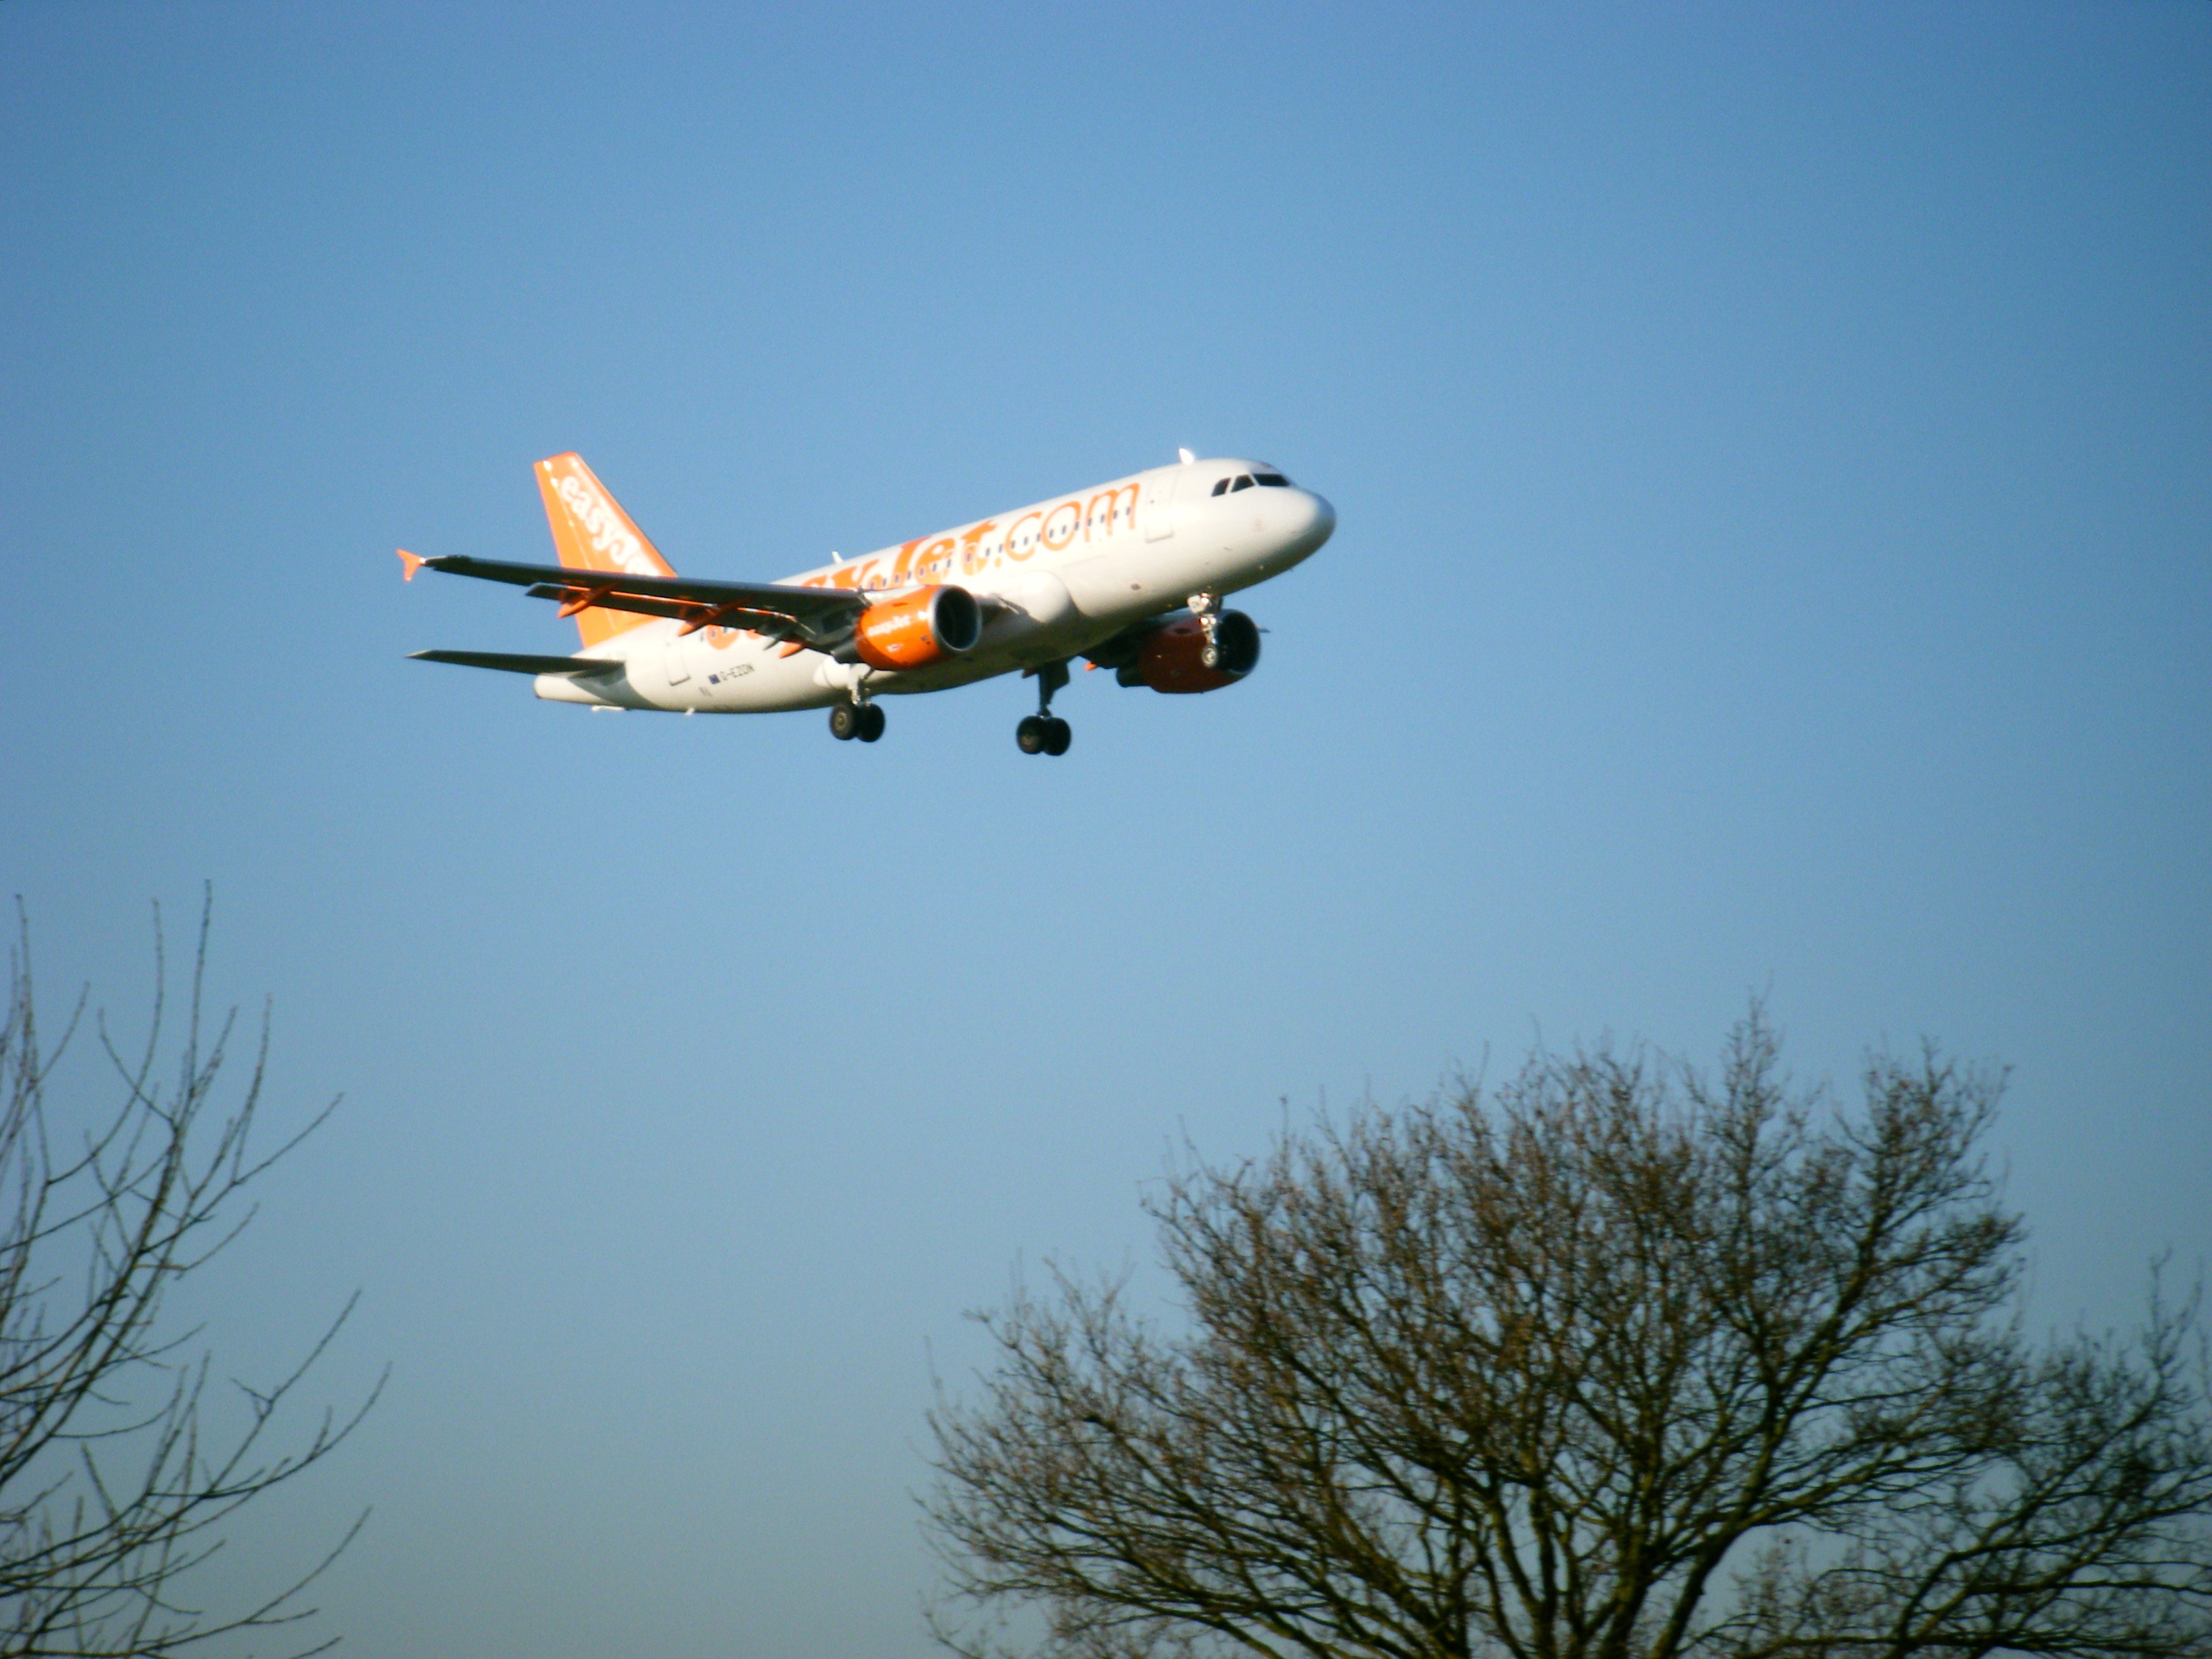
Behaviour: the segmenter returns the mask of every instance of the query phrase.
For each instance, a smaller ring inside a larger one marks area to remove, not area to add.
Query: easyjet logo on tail
[[[647,556],[639,537],[604,495],[572,473],[559,479],[556,489],[594,552],[605,567],[639,575],[659,574],[656,561]]]
[[[562,562],[572,568],[617,571],[640,576],[669,576],[674,573],[579,457],[569,453],[541,463],[541,483]]]
[[[577,454],[567,453],[539,462],[537,472],[560,563],[566,568],[618,572],[642,577],[672,576],[675,574]],[[648,622],[650,617],[635,612],[588,606],[574,611],[583,644],[587,647]]]

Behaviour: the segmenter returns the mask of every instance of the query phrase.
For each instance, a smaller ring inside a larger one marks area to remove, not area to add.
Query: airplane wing
[[[513,672],[580,677],[622,669],[625,665],[619,659],[442,649],[433,649],[410,653],[411,659],[461,665]]]
[[[588,608],[619,610],[675,618],[685,622],[687,633],[708,626],[721,626],[800,638],[811,644],[844,633],[869,601],[856,591],[780,584],[722,581],[683,577],[661,577],[483,560],[461,555],[411,561],[409,574],[417,567],[525,586],[531,596],[562,599],[564,617]]]

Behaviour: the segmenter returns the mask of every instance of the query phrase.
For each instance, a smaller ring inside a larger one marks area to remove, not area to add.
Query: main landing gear
[[[1065,662],[1052,662],[1035,670],[1040,688],[1040,708],[1037,714],[1024,717],[1017,726],[1017,744],[1024,754],[1043,753],[1056,757],[1066,753],[1072,744],[1072,729],[1066,720],[1051,715],[1049,705],[1054,694],[1069,683],[1069,671]]]
[[[830,712],[829,721],[831,734],[839,740],[849,740],[856,738],[865,743],[873,743],[883,736],[887,722],[882,708],[871,702],[864,703],[844,702],[833,706]]]
[[[1066,753],[1072,742],[1072,727],[1064,719],[1043,715],[1031,715],[1022,720],[1017,726],[1017,742],[1023,752],[1028,754],[1043,753],[1057,756]]]

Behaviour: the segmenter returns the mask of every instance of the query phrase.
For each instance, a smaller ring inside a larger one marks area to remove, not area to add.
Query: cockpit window
[[[1271,471],[1260,471],[1252,474],[1238,475],[1220,479],[1212,487],[1211,494],[1217,496],[1255,487],[1292,488],[1290,479],[1283,474]]]

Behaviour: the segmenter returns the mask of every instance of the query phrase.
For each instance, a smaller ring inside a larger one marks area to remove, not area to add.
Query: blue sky
[[[151,899],[181,919],[214,882],[217,992],[274,1011],[281,1110],[348,1103],[289,1170],[206,1303],[226,1362],[266,1364],[356,1286],[364,1303],[325,1381],[339,1398],[392,1362],[390,1395],[349,1455],[240,1536],[237,1581],[281,1571],[363,1504],[377,1513],[321,1598],[354,1653],[923,1655],[915,1520],[933,1364],[953,1387],[981,1352],[962,1310],[997,1301],[1019,1261],[1144,1262],[1138,1194],[1181,1136],[1233,1158],[1316,1103],[1424,1094],[1448,1071],[1608,1030],[1709,1056],[1751,994],[1765,993],[1802,1076],[1850,1081],[1866,1046],[1920,1038],[2014,1067],[2000,1150],[2033,1223],[2039,1319],[2125,1320],[2153,1252],[2212,1260],[2212,9],[2201,5],[1080,9],[11,4],[0,8],[0,559],[22,629],[0,660],[1,876],[27,902],[53,996],[86,980],[119,1012],[143,997]],[[1168,699],[1078,677],[1065,761],[1017,753],[1018,684],[895,704],[884,744],[835,744],[817,717],[604,719],[532,701],[522,681],[404,661],[415,648],[570,649],[549,607],[457,582],[400,583],[391,550],[550,557],[531,462],[579,449],[679,570],[766,577],[1170,459],[1177,446],[1270,459],[1336,502],[1341,526],[1324,554],[1249,599],[1269,634],[1262,671],[1222,696]]]

